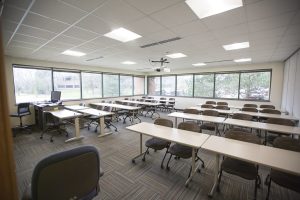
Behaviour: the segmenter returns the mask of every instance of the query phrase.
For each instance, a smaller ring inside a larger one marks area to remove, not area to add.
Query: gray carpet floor
[[[81,134],[85,137],[83,140],[70,143],[65,143],[66,136],[62,135],[55,137],[53,144],[49,140],[51,135],[46,135],[41,141],[40,137],[40,131],[33,128],[32,134],[19,133],[14,139],[14,151],[16,167],[16,172],[20,198],[26,186],[30,183],[33,170],[36,164],[44,157],[51,154],[84,145],[93,145],[100,151],[100,164],[104,171],[104,175],[100,180],[101,193],[94,199],[110,200],[108,199],[127,200],[166,200],[183,199],[187,200],[192,199],[210,199],[207,195],[213,183],[215,159],[212,153],[202,150],[199,151],[199,155],[205,162],[205,168],[199,173],[195,174],[192,181],[186,189],[184,184],[188,175],[191,159],[186,160],[182,159],[178,160],[172,159],[170,163],[170,171],[160,168],[160,163],[164,155],[165,151],[160,151],[154,152],[151,149],[144,162],[137,158],[135,165],[130,161],[139,151],[139,135],[124,128],[131,124],[128,119],[126,125],[120,122],[114,123],[118,128],[118,132],[114,132],[113,134],[99,139],[93,128],[89,132],[86,128],[81,130]],[[213,199],[218,200],[225,200],[254,199],[254,181],[248,181],[238,177],[224,173],[221,183],[221,191],[215,193]],[[300,200],[300,195],[294,192],[273,184],[271,190],[270,199],[287,200]],[[262,183],[261,187],[258,191],[257,199],[266,199],[267,187]],[[259,172],[263,182],[269,171],[269,168],[260,167]],[[148,117],[139,117],[144,121],[153,123],[153,120]],[[74,128],[68,125],[68,131],[71,137],[74,132]],[[167,118],[165,113],[161,113],[161,117]],[[149,138],[144,136],[143,141]]]

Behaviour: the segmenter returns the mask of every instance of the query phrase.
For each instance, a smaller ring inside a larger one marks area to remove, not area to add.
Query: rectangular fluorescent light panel
[[[253,60],[250,58],[241,58],[243,59],[237,59],[233,61],[235,62],[249,62]]]
[[[122,63],[122,64],[131,65],[136,64],[136,62],[130,61],[125,61],[123,62]]]
[[[191,65],[195,66],[205,66],[207,64],[203,63],[196,63]]]
[[[179,53],[176,53],[172,54],[166,55],[167,57],[174,58],[178,58],[187,57],[185,54]]]
[[[137,39],[138,38],[143,37],[139,35],[126,29],[121,27],[121,28],[116,29],[110,32],[105,34],[104,36],[117,40],[122,42],[126,42]]]
[[[238,49],[249,48],[250,44],[249,46],[249,42],[244,42],[240,43],[236,43],[225,45],[223,45],[223,48],[226,50],[234,50]]]
[[[61,53],[62,54],[72,56],[80,57],[86,55],[86,53],[81,52],[77,51],[67,50]]]
[[[166,72],[171,72],[171,69],[169,68],[163,68],[163,71]]]
[[[239,7],[243,6],[243,4],[242,0],[186,0],[185,2],[193,11],[200,19],[210,16],[225,12]]]

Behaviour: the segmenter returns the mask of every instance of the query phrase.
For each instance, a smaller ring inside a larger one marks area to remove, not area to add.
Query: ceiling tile
[[[280,14],[299,9],[300,4],[300,0],[283,0],[285,1],[279,0],[263,0],[265,1],[260,1],[256,3],[248,5],[246,5],[247,17],[249,21],[251,21],[269,17],[280,15]]]
[[[51,32],[41,29],[28,26],[24,25],[21,25],[17,32],[18,33],[39,38],[44,39],[50,39],[54,37],[55,35],[56,37],[56,33]]]
[[[113,27],[107,23],[105,22],[101,19],[97,17],[90,15],[82,20],[78,23],[75,25],[78,27],[83,28],[87,30],[89,30],[102,35],[111,31],[112,29],[117,28],[118,28],[117,26]]]
[[[103,6],[97,9],[93,14],[99,17],[105,21],[107,21],[112,22],[121,26],[124,24],[126,24],[145,16],[144,14],[124,1],[118,0],[113,0],[115,1],[110,1],[106,2]]]
[[[25,42],[36,44],[41,45],[47,42],[49,40],[39,38],[26,35],[18,34],[18,33],[14,35],[14,40]]]
[[[5,47],[10,39],[13,33],[13,32],[6,31],[2,31],[2,35],[3,45]]]
[[[182,2],[167,8],[155,13],[151,14],[150,16],[158,22],[162,24],[167,27],[171,27],[182,24],[198,19],[196,15],[193,12],[188,6],[188,5],[183,2]],[[180,14],[178,13],[183,13],[185,14]]]
[[[23,9],[27,9],[30,4],[32,1],[33,0],[9,0],[5,1],[5,4],[9,4],[8,5]]]
[[[71,49],[73,46],[74,48],[74,45],[65,43],[55,42],[50,42],[43,47],[47,48],[51,48],[56,49],[58,50],[56,51],[60,53],[66,50]]]
[[[198,34],[202,32],[204,32],[208,31],[208,29],[202,21],[197,19],[197,20],[192,21],[181,25],[170,27],[170,30],[177,34],[177,35],[183,37]]]
[[[133,6],[137,8],[142,11],[142,12],[146,14],[150,14],[154,12],[158,11],[175,4],[183,0],[150,0],[152,1],[146,0],[125,0],[128,2]]]
[[[35,49],[39,47],[39,45],[37,44],[26,42],[19,41],[13,40],[12,40],[9,45],[14,46],[24,47],[26,48]]]
[[[73,7],[67,5],[61,2],[55,1],[43,0],[39,0],[34,3],[34,4],[31,10],[31,11],[42,15],[53,19],[59,20],[59,21],[71,24],[75,22],[85,15],[87,13]]]
[[[300,24],[300,12],[299,10],[292,20],[292,23],[290,24]]]
[[[166,28],[164,27],[150,18],[149,17],[145,17],[124,26],[124,28],[128,29],[140,35],[145,36],[146,36],[155,32],[160,31]]]
[[[54,39],[53,42],[65,43],[74,45],[74,46],[82,44],[84,41],[77,38],[71,37],[64,35],[60,35]]]
[[[87,31],[83,29],[77,27],[73,27],[71,28],[62,34],[64,34],[64,35],[76,38],[83,40],[90,40],[99,36],[100,35],[93,32]]]
[[[65,23],[62,23],[60,22],[47,17],[42,16],[37,14],[32,13],[28,13],[22,24],[46,30],[57,33],[59,33],[66,29],[69,25]]]
[[[1,16],[2,19],[5,20],[13,21],[14,22],[19,23],[25,13],[25,10],[20,9],[10,6],[6,6],[4,10],[3,8],[3,12]]]
[[[2,20],[2,30],[7,31],[9,31],[14,32],[18,24],[14,22],[6,20]]]
[[[87,1],[81,0],[59,0],[61,1],[76,7],[85,11],[89,12],[93,10],[97,7],[104,3],[107,0],[88,0],[88,4]]]
[[[147,36],[151,39],[155,40],[157,42],[167,39],[173,38],[178,36],[178,35],[166,29],[165,30],[154,33],[149,36]]]

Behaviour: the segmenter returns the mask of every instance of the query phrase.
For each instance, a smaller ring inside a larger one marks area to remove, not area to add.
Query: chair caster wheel
[[[149,150],[148,152],[147,150],[147,154],[150,154]]]
[[[220,188],[221,187],[217,186],[216,191],[219,192],[220,192]]]
[[[170,171],[170,167],[169,166],[166,168],[169,172]]]
[[[161,165],[161,169],[164,169],[164,167],[165,166]]]
[[[135,163],[135,161],[136,160],[132,159],[132,163]]]
[[[196,170],[198,171],[196,172],[201,173],[201,170],[199,169]]]
[[[53,139],[51,139],[50,142],[53,143]]]
[[[200,166],[203,168],[205,168],[205,165],[203,164]]]
[[[186,184],[185,187],[188,188],[188,184]]]
[[[41,137],[40,135],[40,139],[43,139],[42,135]]]
[[[145,158],[142,158],[142,161],[145,162]]]
[[[115,133],[116,132],[119,130],[115,129]]]

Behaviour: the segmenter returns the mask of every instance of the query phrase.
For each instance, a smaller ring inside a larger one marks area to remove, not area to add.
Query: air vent
[[[102,59],[103,57],[104,56],[100,56],[98,57],[85,60],[88,61],[93,61],[98,59]]]
[[[213,61],[203,62],[207,64],[210,63],[217,63],[226,62],[230,62],[234,60],[219,60],[217,61]]]
[[[183,39],[180,37],[176,37],[174,38],[168,39],[153,43],[144,45],[139,47],[144,48],[145,48],[161,44],[167,43],[178,40]]]

